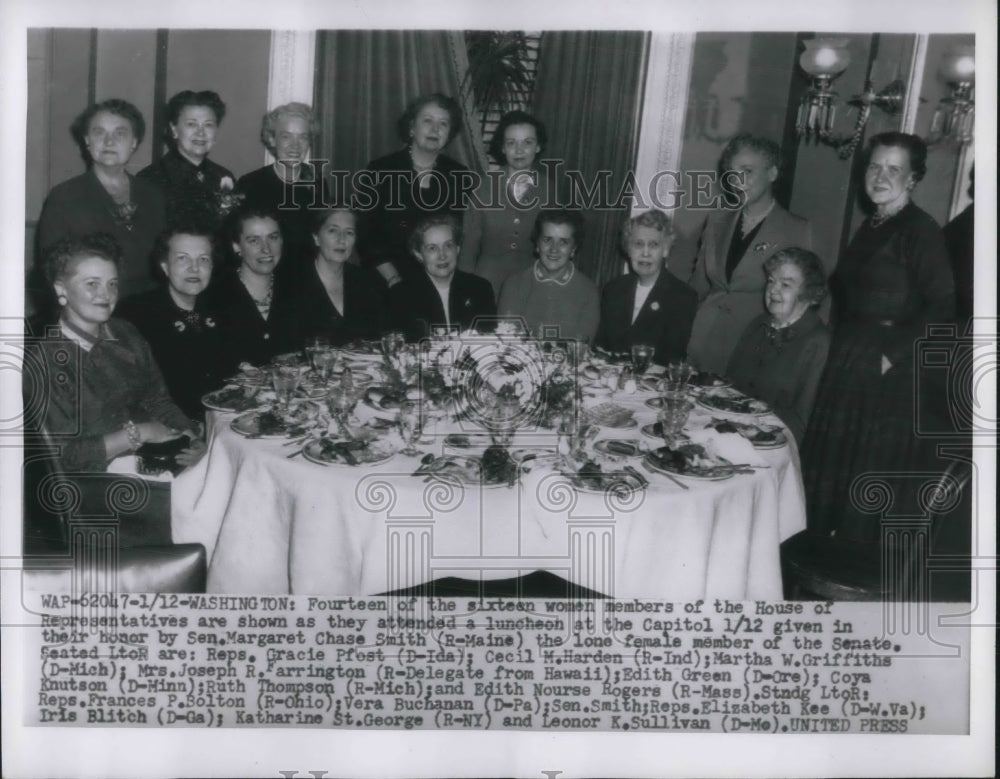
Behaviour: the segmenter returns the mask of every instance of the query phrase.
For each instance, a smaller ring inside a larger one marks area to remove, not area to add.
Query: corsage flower
[[[178,320],[173,323],[174,327],[176,328],[178,332],[183,332],[186,330],[186,326],[184,322]]]

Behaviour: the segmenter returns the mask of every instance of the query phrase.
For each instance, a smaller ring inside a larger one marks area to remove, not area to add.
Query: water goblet
[[[646,344],[634,344],[631,348],[631,355],[633,368],[637,379],[641,377],[648,369],[655,353],[655,349],[652,345]]]
[[[291,401],[299,385],[301,373],[297,367],[284,366],[280,366],[273,369],[272,374],[272,379],[279,406],[283,412],[287,412]]]
[[[619,387],[620,372],[618,366],[610,365],[602,369],[601,374],[601,381],[611,392],[612,398]]]
[[[662,396],[662,405],[658,415],[658,420],[661,427],[661,435],[668,446],[674,447],[677,440],[687,421],[694,404],[689,400],[685,391],[667,391]]]
[[[331,371],[337,360],[337,353],[333,348],[328,348],[317,349],[312,357],[313,365],[314,369],[323,382],[327,382]]]
[[[330,347],[330,340],[325,336],[315,336],[306,339],[304,348],[306,356],[310,366],[313,370],[317,370],[316,357],[318,353]]]
[[[418,401],[406,400],[400,406],[398,421],[401,436],[406,446],[400,452],[410,457],[419,454],[419,450],[414,445],[421,435],[422,430],[421,407]]]

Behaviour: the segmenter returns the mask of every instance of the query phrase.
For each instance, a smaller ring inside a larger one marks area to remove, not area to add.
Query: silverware
[[[639,483],[643,487],[648,487],[650,484],[649,480],[647,479],[632,466],[625,466],[623,470],[630,475],[632,475]]]
[[[292,459],[302,454],[304,450],[304,447],[286,455],[286,459]]]
[[[648,471],[652,473],[664,476],[678,486],[685,490],[689,490],[691,487],[668,473],[656,470],[646,463],[642,462],[643,467]]]

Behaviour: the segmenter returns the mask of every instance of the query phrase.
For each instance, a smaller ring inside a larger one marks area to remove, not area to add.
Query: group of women
[[[187,431],[196,441],[201,397],[245,361],[260,365],[318,335],[341,345],[396,329],[416,341],[442,327],[460,329],[494,315],[520,317],[534,336],[572,338],[621,353],[638,343],[652,344],[659,364],[686,358],[701,370],[727,376],[741,390],[769,402],[801,444],[810,529],[872,538],[874,522],[849,507],[854,476],[881,467],[918,468],[927,456],[912,425],[916,375],[912,346],[927,324],[952,318],[954,288],[941,229],[909,199],[926,166],[926,148],[917,137],[890,132],[871,138],[863,187],[871,212],[831,274],[812,250],[809,223],[780,207],[771,190],[780,170],[780,149],[768,140],[740,134],[725,147],[719,172],[736,172],[733,202],[707,217],[689,284],[685,267],[667,267],[674,235],[668,216],[652,210],[625,221],[621,245],[631,270],[600,289],[573,262],[583,238],[583,215],[577,210],[540,208],[537,193],[547,186],[535,164],[547,141],[544,124],[520,110],[503,116],[489,149],[501,169],[499,202],[495,181],[484,178],[479,199],[495,207],[462,209],[445,192],[466,169],[442,152],[460,129],[461,112],[453,99],[436,93],[413,101],[398,123],[403,148],[368,164],[372,172],[404,171],[412,185],[389,190],[393,177],[381,178],[371,209],[362,214],[331,202],[331,192],[308,156],[318,128],[310,107],[292,102],[266,115],[260,137],[276,161],[240,178],[208,159],[226,108],[216,93],[185,91],[167,105],[169,153],[133,178],[125,168],[146,129],[137,109],[112,99],[88,108],[73,127],[90,164],[86,173],[51,190],[38,229],[63,336],[82,352],[78,465],[98,469],[125,450]],[[66,427],[71,398],[50,405],[50,426]],[[150,257],[160,285],[147,280]],[[827,317],[828,277],[834,300]]]

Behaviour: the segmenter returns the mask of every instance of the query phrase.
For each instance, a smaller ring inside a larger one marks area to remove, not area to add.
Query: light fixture
[[[799,59],[800,66],[812,78],[811,86],[802,99],[797,115],[796,130],[799,137],[807,141],[814,140],[836,148],[841,159],[847,159],[852,156],[862,137],[873,105],[892,115],[898,114],[902,107],[904,89],[902,81],[896,80],[877,92],[870,78],[865,81],[863,92],[852,97],[848,104],[859,109],[854,131],[849,137],[835,136],[832,131],[836,113],[836,93],[831,90],[832,81],[844,71],[850,63],[847,38],[817,38],[804,41],[805,49]],[[878,33],[873,38],[873,45],[877,45]]]
[[[939,72],[951,89],[951,93],[940,101],[932,119],[928,142],[934,144],[948,141],[962,145],[969,144],[974,138],[975,106],[973,92],[975,80],[975,63],[974,50],[970,45],[952,49],[945,55]]]

